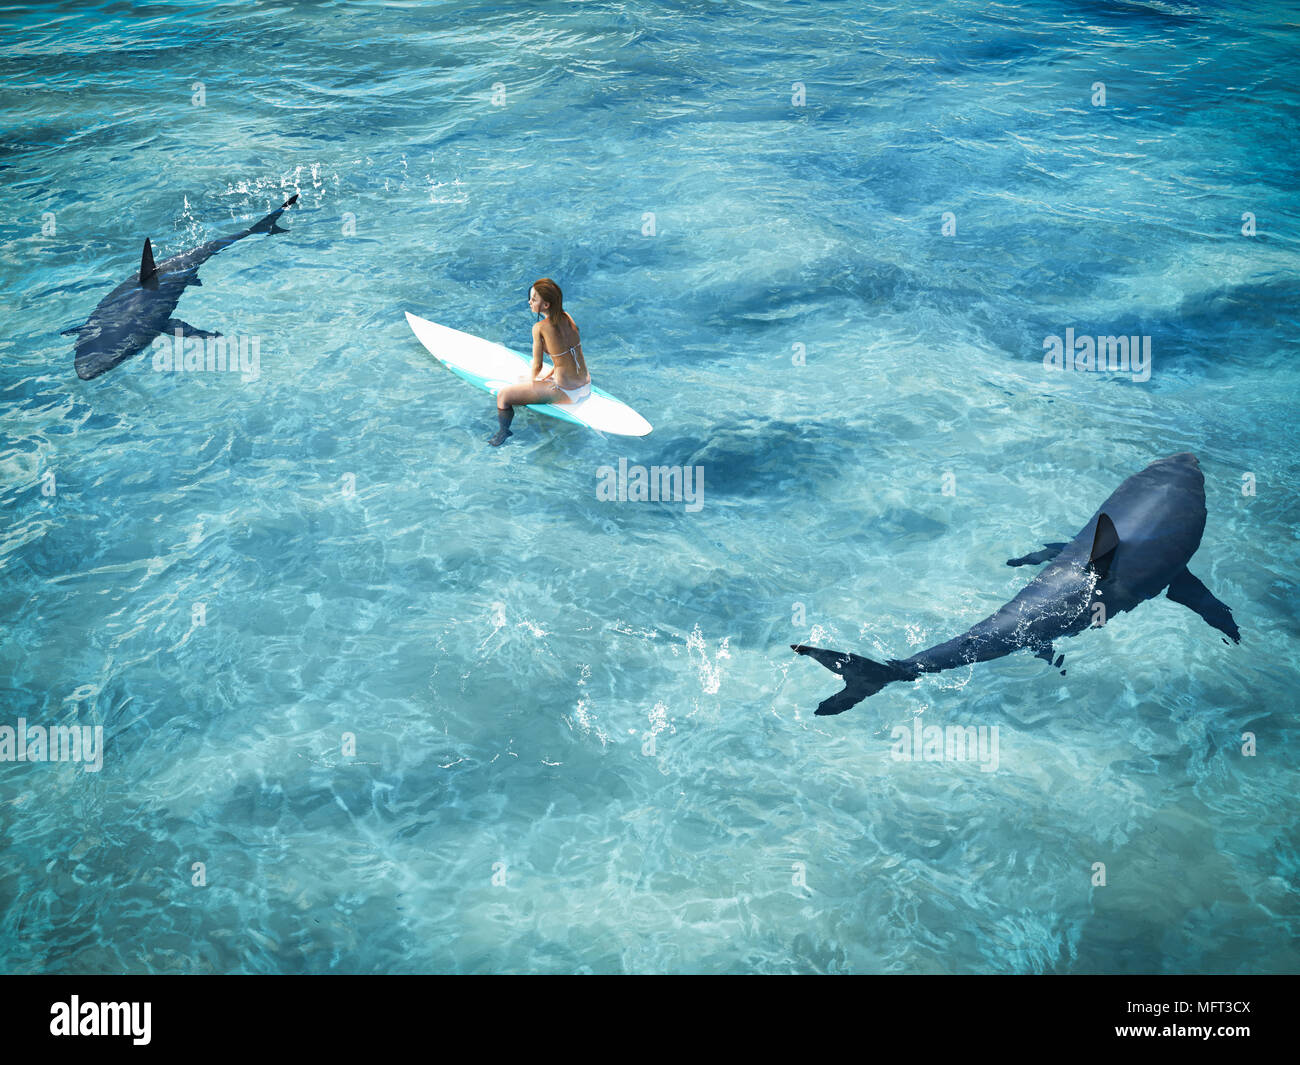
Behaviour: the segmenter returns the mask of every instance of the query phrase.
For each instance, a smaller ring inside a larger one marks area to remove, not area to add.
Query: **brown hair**
[[[541,300],[549,305],[547,317],[557,323],[563,320],[564,313],[562,303],[562,291],[556,282],[549,278],[541,278],[534,282],[532,286]]]

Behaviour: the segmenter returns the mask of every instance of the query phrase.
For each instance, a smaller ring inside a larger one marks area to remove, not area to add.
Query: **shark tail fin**
[[[155,262],[150,239],[146,238],[143,248],[139,274],[139,284],[143,287],[157,287],[157,268]]]
[[[847,686],[840,692],[822,701],[815,713],[820,716],[834,715],[844,712],[893,681],[916,679],[919,672],[896,661],[881,663],[850,653],[833,651],[801,645],[790,645],[795,652],[812,658],[845,680]]]
[[[294,204],[299,199],[296,193],[281,206],[266,216],[249,229],[249,233],[263,233],[272,234],[288,232],[288,230],[276,224],[283,211]]]

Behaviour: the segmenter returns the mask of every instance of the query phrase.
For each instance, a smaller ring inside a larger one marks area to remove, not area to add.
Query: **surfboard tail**
[[[845,680],[846,686],[841,692],[822,701],[816,711],[817,716],[839,715],[894,681],[915,679],[919,672],[897,661],[881,663],[851,653],[834,651],[802,645],[790,645],[795,652],[812,658]]]

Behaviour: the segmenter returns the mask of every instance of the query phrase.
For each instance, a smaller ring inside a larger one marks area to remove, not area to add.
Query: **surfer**
[[[562,307],[562,291],[550,277],[535,281],[529,292],[529,308],[540,317],[532,329],[533,343],[531,372],[519,378],[518,382],[500,389],[497,395],[498,432],[487,441],[493,446],[500,446],[512,433],[510,426],[516,405],[545,404],[577,404],[591,395],[591,380],[583,355],[577,325]],[[543,355],[548,355],[553,363],[542,373]]]

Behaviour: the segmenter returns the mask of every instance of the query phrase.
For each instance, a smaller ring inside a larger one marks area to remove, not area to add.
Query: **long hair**
[[[534,282],[532,287],[537,293],[541,300],[550,306],[546,316],[556,324],[563,322],[565,313],[562,304],[562,291],[556,282],[549,278],[541,278]]]

